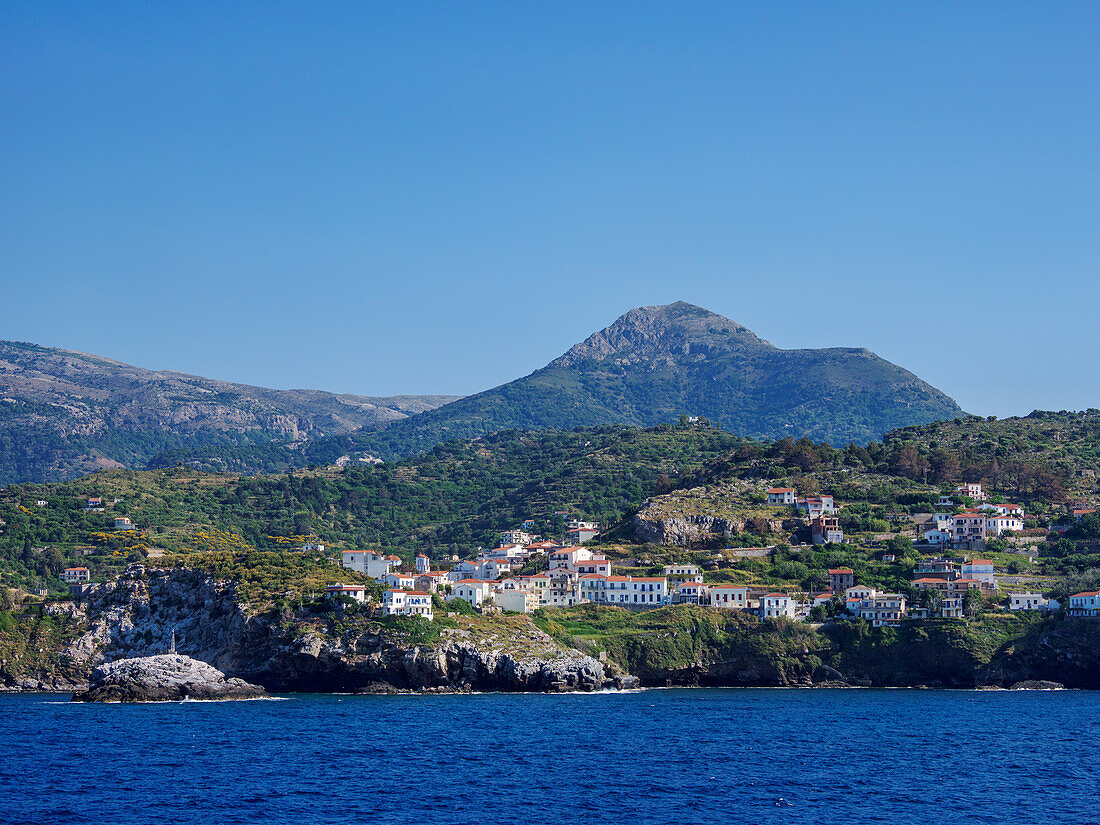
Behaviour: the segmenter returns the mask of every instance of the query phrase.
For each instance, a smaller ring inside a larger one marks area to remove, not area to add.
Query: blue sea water
[[[831,690],[672,690],[582,695],[363,696],[299,695],[268,701],[123,705],[68,705],[66,695],[0,695],[0,821],[7,823],[259,823],[304,825],[339,822],[392,823],[709,823],[1006,823],[1087,822],[1100,815],[1100,778],[1094,753],[1100,737],[1100,693]]]

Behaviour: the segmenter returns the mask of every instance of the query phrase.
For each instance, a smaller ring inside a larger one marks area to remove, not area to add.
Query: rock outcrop
[[[227,678],[224,673],[203,662],[176,653],[124,660],[98,666],[93,671],[88,689],[74,695],[72,701],[85,702],[127,702],[205,700],[234,700],[262,698],[267,695],[263,688],[236,678]]]

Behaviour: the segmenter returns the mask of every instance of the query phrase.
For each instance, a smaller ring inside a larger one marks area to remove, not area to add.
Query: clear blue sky
[[[530,372],[633,306],[688,300],[730,317],[781,347],[866,346],[945,390],[971,412],[1002,415],[1100,406],[1100,349],[1096,344],[1100,265],[1100,5],[1081,3],[385,3],[54,3],[38,0],[0,5],[0,335],[237,381],[368,394],[475,392]]]

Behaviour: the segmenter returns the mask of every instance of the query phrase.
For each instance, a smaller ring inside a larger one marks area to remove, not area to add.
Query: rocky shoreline
[[[227,678],[224,673],[203,662],[176,653],[122,660],[98,666],[94,669],[87,689],[73,695],[72,702],[146,702],[194,700],[213,701],[240,700],[264,698],[269,694],[261,687],[237,678]]]

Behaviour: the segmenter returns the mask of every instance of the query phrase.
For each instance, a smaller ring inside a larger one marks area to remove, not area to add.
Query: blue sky
[[[72,348],[139,364],[276,387],[309,387],[365,394],[474,392],[529,373],[633,306],[688,300],[734,319],[781,347],[866,346],[945,390],[971,412],[1002,415],[1100,406],[1096,313],[1100,303],[1100,139],[1098,5],[1031,3],[300,3],[72,4],[35,1],[0,5],[0,337]]]

